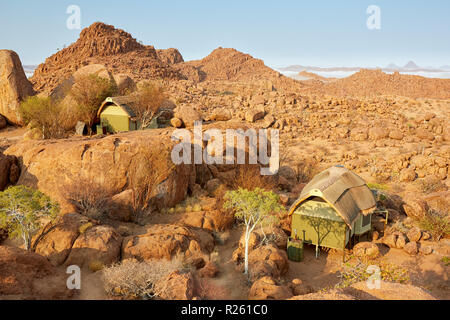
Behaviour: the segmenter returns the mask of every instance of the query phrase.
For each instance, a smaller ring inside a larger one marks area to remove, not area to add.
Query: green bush
[[[41,133],[43,139],[62,138],[66,136],[66,132],[63,126],[63,109],[60,104],[54,101],[49,97],[30,96],[22,102],[19,108],[19,113],[25,125],[29,125],[31,129],[38,129]]]
[[[7,229],[11,238],[22,238],[27,250],[31,248],[31,240],[33,233],[37,231],[43,224],[45,219],[53,220],[57,215],[59,211],[59,207],[57,203],[52,202],[50,198],[41,192],[25,186],[13,186],[0,193],[0,228]]]

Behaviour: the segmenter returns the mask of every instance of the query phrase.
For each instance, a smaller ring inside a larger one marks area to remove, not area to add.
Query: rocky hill
[[[114,73],[124,73],[128,74],[135,80],[159,78],[179,79],[183,78],[167,64],[167,59],[160,60],[158,53],[153,46],[149,46],[141,44],[128,33],[112,26],[97,22],[82,31],[78,40],[74,43],[46,59],[45,63],[39,65],[31,79],[30,79],[36,91],[48,93],[52,91],[56,86],[71,75],[82,66],[90,64],[103,64]],[[175,60],[180,59],[178,56]]]
[[[428,78],[412,75],[406,75],[396,72],[392,74],[385,73],[380,70],[370,70],[364,69],[348,77],[323,85],[319,83],[314,87],[313,91],[335,96],[358,96],[371,97],[381,95],[394,95],[415,98],[423,98],[446,99],[450,98],[450,79],[442,79]]]
[[[243,53],[233,48],[225,48],[219,47],[211,52],[208,56],[200,60],[189,61],[177,66],[178,70],[188,79],[196,81],[228,81],[251,82],[266,81],[270,87],[272,85],[278,89],[294,90],[303,87],[299,82],[284,76],[278,72],[265,65],[263,61],[255,58],[248,54]]]

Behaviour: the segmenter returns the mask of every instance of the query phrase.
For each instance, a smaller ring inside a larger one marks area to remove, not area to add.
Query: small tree
[[[43,139],[58,138],[63,138],[66,134],[65,130],[62,126],[63,111],[61,104],[48,97],[29,96],[21,104],[19,108],[19,112],[23,120],[26,125],[30,124],[32,129],[38,129],[41,133]]]
[[[145,82],[142,86],[138,91],[134,93],[134,102],[132,106],[134,112],[140,123],[140,128],[145,129],[149,125],[163,102],[166,98],[163,88],[161,86],[154,84],[150,82]]]
[[[251,191],[240,188],[238,190],[228,191],[225,195],[224,209],[231,209],[235,211],[235,217],[239,220],[243,221],[246,227],[244,236],[245,246],[244,273],[248,275],[248,243],[252,232],[258,225],[262,226],[271,222],[273,216],[271,213],[282,210],[283,208],[279,203],[279,197],[275,193],[258,188]]]
[[[43,223],[42,219],[49,219],[53,220],[59,212],[59,208],[58,204],[52,202],[50,198],[41,192],[24,186],[13,186],[0,193],[0,228],[4,228],[8,230],[10,237],[15,238],[22,238],[28,251],[31,246],[31,240],[33,233],[39,229]]]
[[[96,118],[97,112],[102,102],[108,97],[112,96],[117,92],[117,88],[113,81],[108,79],[102,78],[94,74],[79,77],[70,90],[70,94],[77,104],[80,120],[85,122],[88,126],[88,129],[90,133],[93,124]]]

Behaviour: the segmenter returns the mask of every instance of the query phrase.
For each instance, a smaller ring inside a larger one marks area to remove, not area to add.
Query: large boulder
[[[181,222],[185,225],[193,227],[201,228],[206,229],[212,231],[223,231],[231,227],[234,222],[234,218],[229,214],[220,210],[213,210],[209,211],[203,211],[186,213],[183,217]]]
[[[191,106],[185,105],[179,105],[181,106],[177,106],[174,110],[174,117],[180,119],[186,127],[192,127],[194,126],[194,122],[198,121],[202,121],[202,115]]]
[[[178,50],[178,49],[173,48],[169,48],[167,49],[160,49],[156,50],[157,55],[160,61],[162,62],[170,65],[184,62],[184,60],[181,54]]]
[[[7,186],[11,184],[15,184],[19,178],[20,172],[20,168],[19,168],[17,159],[15,156],[5,155],[0,152],[0,191],[3,191]]]
[[[14,155],[20,158],[21,174],[17,183],[37,188],[61,204],[62,212],[70,212],[74,210],[73,206],[67,201],[66,187],[86,188],[86,185],[79,185],[81,181],[92,181],[101,188],[104,188],[105,194],[116,194],[129,189],[130,182],[134,180],[136,175],[142,175],[142,171],[136,168],[151,166],[161,182],[154,188],[154,193],[151,200],[155,206],[160,207],[166,206],[171,207],[183,200],[186,196],[191,176],[195,174],[193,165],[187,164],[174,165],[170,155],[172,149],[176,142],[170,140],[170,132],[166,129],[157,129],[153,130],[142,130],[107,136],[102,138],[85,140],[31,141],[23,141],[13,145],[4,152],[8,155]]]
[[[403,209],[407,216],[416,219],[420,220],[421,219],[428,213],[429,207],[426,201],[417,197],[417,196],[410,195],[410,196],[405,198],[405,202],[403,205]]]
[[[69,255],[72,248],[72,246],[80,234],[80,230],[83,226],[87,226],[90,222],[88,218],[76,213],[70,213],[61,216],[56,220],[47,225],[34,237],[32,247],[33,251],[48,258],[49,261],[54,265],[60,265],[64,263]]]
[[[292,297],[293,295],[292,291],[286,286],[278,285],[274,279],[270,277],[266,276],[253,283],[252,287],[250,288],[249,297],[250,300],[269,300],[267,299],[282,300],[287,299]]]
[[[190,300],[193,298],[195,285],[194,279],[192,273],[180,273],[180,271],[174,271],[164,278],[158,281],[155,285],[155,291],[160,299],[169,300]]]
[[[110,226],[101,225],[89,228],[81,234],[79,236],[73,244],[69,255],[65,263],[67,265],[76,265],[80,267],[86,266],[91,268],[95,265],[102,265],[107,266],[119,261],[122,241],[122,237]]]
[[[35,94],[32,85],[28,80],[23,69],[19,56],[14,51],[8,50],[0,50],[0,114],[6,117],[7,121],[14,124],[20,124],[21,122],[20,116],[18,112],[19,103],[27,97]]]
[[[114,81],[114,78],[105,65],[99,64],[89,64],[82,67],[77,70],[69,77],[61,82],[50,94],[51,97],[55,99],[64,99],[67,104],[73,103],[70,96],[67,96],[67,94],[75,83],[81,79],[88,76],[94,75],[99,77],[110,81]]]
[[[199,231],[195,231],[185,227],[167,224],[161,224],[148,227],[146,233],[141,235],[131,236],[124,238],[122,248],[122,259],[134,258],[140,260],[144,260],[165,259],[169,260],[180,254],[184,254],[188,257],[198,257],[211,252],[214,246],[214,240],[211,234]]]
[[[287,272],[289,266],[286,251],[279,249],[273,245],[268,245],[259,247],[250,252],[249,257],[249,274],[251,279],[255,280],[261,278],[265,276],[269,276],[278,279]],[[242,265],[239,267],[242,269]]]
[[[14,299],[65,299],[71,297],[71,292],[67,289],[66,282],[67,275],[57,269],[44,257],[38,254],[15,247],[5,246],[0,246],[0,296],[4,298],[9,296]]]
[[[378,246],[374,243],[370,242],[358,242],[353,248],[353,254],[358,257],[365,259],[374,259],[378,257],[380,253],[379,250]]]
[[[129,75],[125,74],[114,74],[113,77],[115,83],[117,87],[117,89],[120,95],[126,95],[131,93],[136,90],[137,87],[135,82],[134,81]]]

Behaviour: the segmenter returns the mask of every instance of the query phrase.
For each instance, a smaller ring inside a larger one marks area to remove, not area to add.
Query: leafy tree
[[[224,208],[234,210],[236,219],[243,221],[246,227],[244,236],[245,248],[244,273],[248,275],[248,244],[250,236],[253,231],[258,225],[261,226],[271,223],[273,221],[273,217],[272,213],[274,212],[283,210],[283,207],[279,203],[279,197],[271,191],[267,191],[260,188],[256,188],[251,191],[240,188],[233,191],[228,191],[225,195],[225,199]]]
[[[162,87],[156,84],[149,82],[145,82],[139,90],[133,94],[134,98],[134,102],[131,106],[136,115],[140,123],[140,129],[144,129],[149,126],[156,113],[160,109],[161,105],[166,98],[166,96]]]
[[[114,96],[117,90],[117,87],[113,81],[108,79],[102,78],[94,74],[79,77],[73,85],[70,91],[70,94],[76,102],[80,118],[80,120],[85,122],[89,129],[90,134],[92,126],[97,116],[97,112],[101,104],[107,97]]]
[[[19,108],[19,112],[23,121],[26,125],[30,124],[30,128],[37,129],[41,132],[43,139],[58,138],[64,137],[66,133],[62,126],[63,110],[61,104],[48,97],[29,96],[21,104]]]
[[[33,233],[41,227],[44,219],[54,219],[59,211],[59,207],[57,203],[52,202],[50,198],[41,192],[25,186],[13,186],[0,193],[0,228],[4,228],[8,230],[10,237],[15,238],[22,238],[26,249],[29,250],[31,246],[31,240]]]

